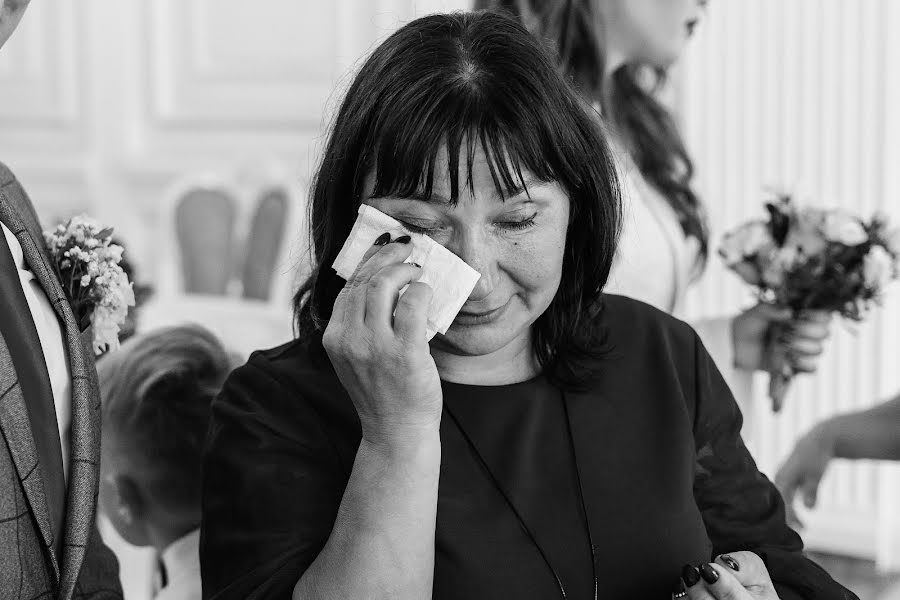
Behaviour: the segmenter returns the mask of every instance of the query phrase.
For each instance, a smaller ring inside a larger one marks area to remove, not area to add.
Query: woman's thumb
[[[757,316],[770,322],[775,322],[782,323],[791,321],[794,317],[793,312],[790,308],[781,307],[763,303],[756,306]]]

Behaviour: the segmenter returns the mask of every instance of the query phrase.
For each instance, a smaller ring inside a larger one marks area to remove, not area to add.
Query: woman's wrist
[[[439,421],[433,424],[413,425],[407,425],[391,428],[386,430],[377,428],[364,428],[360,447],[389,461],[407,462],[411,460],[415,461],[419,459],[428,461],[436,452],[438,460],[440,456],[440,438]]]
[[[837,416],[823,421],[814,427],[810,434],[815,440],[816,445],[830,458],[838,457],[838,448],[840,444],[841,434],[841,417]]]

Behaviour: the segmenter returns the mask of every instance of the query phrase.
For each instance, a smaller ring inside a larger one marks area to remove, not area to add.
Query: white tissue
[[[407,231],[400,222],[370,206],[364,204],[359,207],[359,214],[349,236],[332,266],[339,276],[346,280],[354,274],[363,257],[378,236],[386,232],[390,233],[392,240],[401,235],[410,235],[413,248],[410,257],[404,262],[413,262],[422,266],[422,272],[418,281],[428,284],[433,289],[433,297],[428,309],[426,328],[428,341],[438,332],[444,334],[448,329],[466,301],[480,278],[479,273],[450,251],[426,235]],[[401,296],[405,291],[405,287],[400,292]]]

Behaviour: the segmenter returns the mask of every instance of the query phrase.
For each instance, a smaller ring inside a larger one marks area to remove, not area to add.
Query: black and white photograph
[[[900,600],[900,0],[0,0],[0,600]]]

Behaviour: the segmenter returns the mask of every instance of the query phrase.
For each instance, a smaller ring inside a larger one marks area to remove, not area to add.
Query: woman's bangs
[[[527,190],[525,172],[540,181],[553,181],[557,179],[555,165],[561,162],[548,155],[555,151],[539,141],[548,138],[546,124],[535,115],[524,114],[516,115],[505,114],[505,122],[475,100],[461,99],[455,102],[442,102],[403,114],[390,114],[378,124],[370,138],[373,142],[363,155],[368,157],[364,171],[376,170],[372,197],[414,198],[428,201],[433,193],[435,174],[442,175],[438,169],[444,168],[449,179],[451,204],[457,204],[460,194],[460,181],[464,181],[470,192],[474,191],[472,172],[478,150],[482,151],[498,195],[502,199]]]

